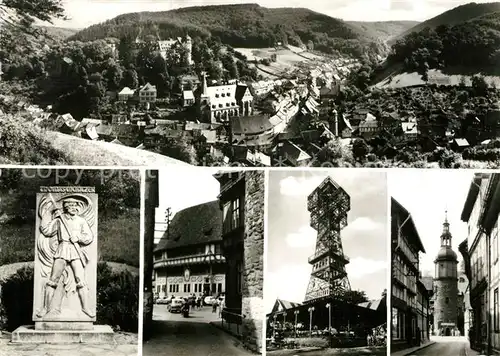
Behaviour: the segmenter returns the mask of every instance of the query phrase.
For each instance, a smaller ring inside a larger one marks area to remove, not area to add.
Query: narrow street
[[[153,312],[153,334],[150,340],[143,343],[143,356],[239,356],[254,355],[243,348],[237,340],[214,326],[209,324],[209,322],[219,320],[218,313],[212,313],[211,307],[205,307],[200,310],[196,310],[191,311],[189,317],[185,318],[180,313],[168,313],[166,305],[155,305]]]
[[[435,341],[436,343],[432,345],[415,352],[410,355],[442,356],[464,356],[477,355],[474,351],[470,350],[468,341],[466,337],[451,337],[432,337],[432,341]]]

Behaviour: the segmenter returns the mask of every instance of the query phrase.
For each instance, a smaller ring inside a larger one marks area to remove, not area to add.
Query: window
[[[198,291],[198,284],[195,284],[194,287],[194,292],[197,293]]]
[[[497,287],[494,291],[494,312],[493,316],[494,322],[494,329],[495,333],[496,333],[500,332],[499,327],[499,319],[498,298],[499,296],[498,291],[499,291]]]
[[[232,206],[232,229],[234,229],[240,226],[240,200],[238,199],[234,200],[233,199]]]
[[[222,283],[218,283],[217,290],[218,293],[222,293]]]
[[[241,208],[240,203],[240,198],[233,200],[225,203],[223,207],[223,232],[226,233],[234,230],[242,225],[241,219],[240,208]]]
[[[162,292],[166,292],[166,285],[162,285],[161,288],[162,288]]]

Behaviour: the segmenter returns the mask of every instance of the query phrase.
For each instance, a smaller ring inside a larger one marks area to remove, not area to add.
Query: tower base
[[[92,329],[84,330],[53,330],[47,329],[43,330],[37,329],[32,325],[28,326],[21,326],[12,332],[11,342],[16,343],[38,343],[61,344],[77,343],[98,344],[114,344],[114,333],[112,329],[109,325],[93,325]]]

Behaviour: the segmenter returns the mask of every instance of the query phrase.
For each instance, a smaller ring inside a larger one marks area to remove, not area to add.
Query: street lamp
[[[329,311],[329,320],[328,318],[329,323],[328,332],[330,347],[332,347],[332,343],[331,326],[331,310],[332,306],[331,303],[327,303],[326,305],[326,309],[327,307]]]
[[[299,310],[295,310],[294,312],[295,318],[295,337],[297,337],[297,321],[298,315],[300,312]]]
[[[312,314],[315,309],[315,307],[312,307],[308,308],[308,309],[310,316],[310,337],[312,337]]]

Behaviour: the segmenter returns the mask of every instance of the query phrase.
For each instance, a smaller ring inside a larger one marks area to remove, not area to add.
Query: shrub
[[[106,263],[101,263],[98,265],[97,278],[97,323],[111,325],[114,327],[118,326],[122,330],[126,331],[137,332],[138,328],[139,288],[139,276],[133,276],[129,271],[123,271],[119,273],[114,273]]]
[[[314,337],[310,338],[299,338],[293,339],[293,340],[298,348],[309,347],[319,347],[324,348],[328,347],[328,341],[326,338],[318,337]]]
[[[27,325],[32,324],[33,300],[34,287],[33,280],[33,267],[22,267],[17,272],[1,283],[1,312],[0,316],[2,323],[2,327],[10,331],[12,331],[22,325]]]
[[[105,263],[99,263],[97,270],[97,324],[107,324],[124,331],[137,332],[138,328],[139,284],[139,277],[127,271],[115,272]],[[23,267],[10,277],[1,283],[2,288],[0,318],[3,328],[11,331],[22,325],[32,324],[34,282],[33,267]]]
[[[20,117],[4,116],[0,118],[0,163],[38,164],[65,164],[72,163],[66,153],[53,148],[51,143],[46,139],[44,131],[26,122]]]

